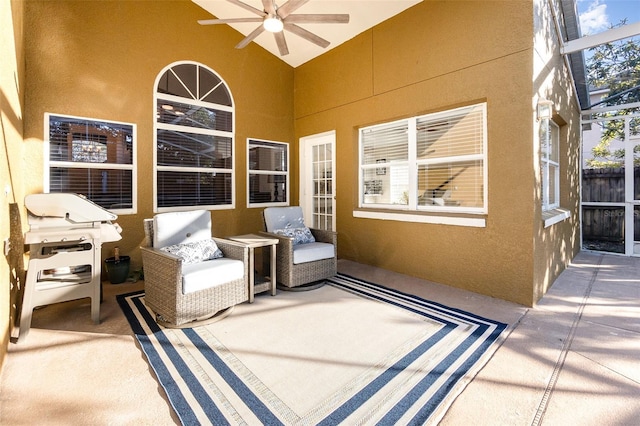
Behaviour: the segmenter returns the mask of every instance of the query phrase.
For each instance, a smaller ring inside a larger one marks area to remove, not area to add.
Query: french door
[[[335,214],[335,131],[305,137],[300,139],[300,200],[307,226],[318,229],[335,230],[336,223]]]

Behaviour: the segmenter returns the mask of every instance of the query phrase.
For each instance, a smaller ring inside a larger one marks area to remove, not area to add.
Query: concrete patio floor
[[[454,402],[441,421],[441,425],[640,425],[640,259],[582,252],[559,278],[545,297],[533,309],[349,261],[339,260],[340,272],[409,292],[434,301],[508,323],[506,337],[490,360]],[[128,324],[115,300],[115,295],[143,289],[143,282],[114,285],[105,282],[100,325],[91,323],[88,300],[66,302],[37,309],[34,313],[31,331],[24,342],[10,344],[7,361],[0,377],[0,424],[5,425],[135,425],[170,425],[179,423],[133,337]]]

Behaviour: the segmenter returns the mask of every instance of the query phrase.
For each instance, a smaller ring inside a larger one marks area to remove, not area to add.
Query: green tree
[[[640,44],[637,39],[632,38],[596,46],[589,50],[590,55],[587,60],[587,79],[590,87],[610,89],[606,99],[602,101],[601,106],[612,106],[640,102]],[[624,120],[608,120],[601,122],[602,136],[599,144],[592,149],[593,158],[587,160],[588,166],[593,168],[612,167],[622,167],[624,159],[624,149],[611,149],[611,140],[625,141]],[[640,108],[622,108],[612,111],[594,114],[594,118],[602,118],[625,115],[638,112]],[[640,120],[636,118],[631,123],[631,133],[635,135],[640,134]],[[634,153],[640,153],[640,146],[634,146]],[[627,23],[624,19],[617,27]],[[636,160],[636,164],[640,164],[640,160]]]

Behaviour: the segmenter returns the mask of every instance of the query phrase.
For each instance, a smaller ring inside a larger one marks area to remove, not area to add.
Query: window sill
[[[544,227],[546,228],[563,221],[571,217],[570,211],[562,208],[557,208],[546,211],[543,211],[542,216],[544,223]]]
[[[486,220],[484,217],[480,218],[456,216],[426,215],[410,213],[401,213],[361,210],[353,210],[353,216],[357,218],[362,218],[382,220],[389,220],[407,222],[420,223],[438,224],[471,227],[478,227],[482,228],[486,227]]]

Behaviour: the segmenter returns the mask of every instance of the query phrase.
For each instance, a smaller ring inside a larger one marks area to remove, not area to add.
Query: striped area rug
[[[425,424],[438,422],[455,398],[485,363],[497,345],[507,325],[375,284],[340,274],[321,288],[306,292],[279,292],[277,296],[258,296],[255,303],[238,305],[230,316],[219,322],[191,329],[165,329],[155,323],[153,313],[144,306],[144,292],[118,296],[118,300],[151,366],[183,424],[313,425],[360,424]]]

